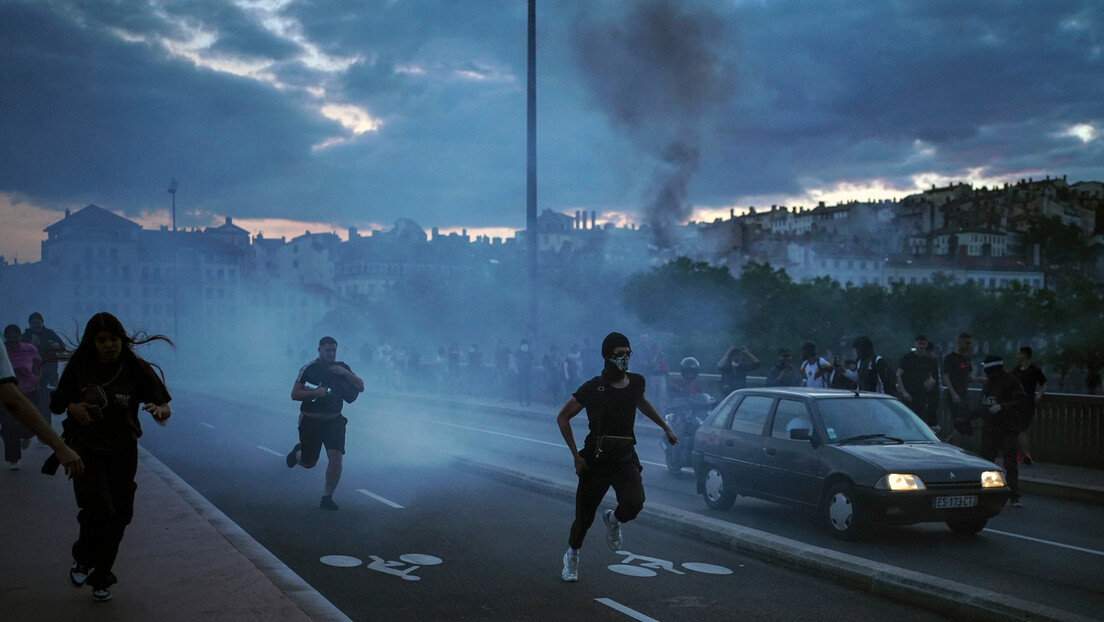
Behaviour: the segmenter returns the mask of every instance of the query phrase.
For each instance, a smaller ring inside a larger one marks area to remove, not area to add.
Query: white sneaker
[[[573,555],[570,549],[564,554],[563,561],[563,569],[561,575],[564,582],[578,582],[578,570],[579,556],[578,552]]]
[[[610,549],[616,552],[622,547],[623,541],[619,522],[614,515],[614,510],[606,510],[603,515],[603,520],[607,528],[606,542]]]
[[[19,470],[21,467],[20,461],[16,461],[14,462],[9,462],[8,465],[9,470]]]

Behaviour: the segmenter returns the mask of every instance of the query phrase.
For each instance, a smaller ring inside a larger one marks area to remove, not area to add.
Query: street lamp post
[[[172,196],[172,231],[175,232],[176,230],[176,220],[175,199],[175,195],[178,187],[179,186],[174,176],[171,180],[168,191]]]
[[[173,289],[172,302],[173,324],[173,338],[179,340],[178,279],[179,270],[178,259],[178,242],[176,232],[176,220],[175,197],[178,187],[178,182],[173,176],[167,191],[172,195],[172,228],[170,248],[172,253],[173,261],[172,287]]]

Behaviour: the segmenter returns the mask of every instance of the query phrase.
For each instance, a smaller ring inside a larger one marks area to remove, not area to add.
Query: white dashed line
[[[203,422],[199,422],[199,425],[212,429],[216,429],[214,428],[216,427],[208,423]]]
[[[659,622],[657,620],[634,610],[608,598],[597,598],[596,601],[609,607],[634,619],[643,622]]]
[[[405,509],[404,506],[398,504],[385,498],[363,489],[358,489],[358,493],[359,492],[363,494],[389,506],[396,509]]]
[[[277,456],[286,457],[286,454],[281,453],[268,448],[263,446],[257,446],[258,449]]]
[[[988,528],[983,530],[987,532],[1010,537],[1018,538],[1034,542],[1086,553],[1095,555],[1104,556],[1104,551],[1095,550],[1041,539]]]

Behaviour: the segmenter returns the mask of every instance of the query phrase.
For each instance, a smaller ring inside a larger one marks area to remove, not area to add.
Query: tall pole
[[[530,336],[536,338],[538,331],[537,271],[538,246],[537,218],[536,135],[536,13],[535,0],[528,0],[528,74],[527,97],[527,185],[526,222],[528,258],[529,302],[528,317]]]
[[[178,283],[179,279],[178,242],[176,234],[176,220],[175,197],[178,187],[177,181],[174,176],[171,180],[168,191],[172,196],[172,230],[170,247],[172,251],[173,259],[173,292],[172,297],[173,319],[173,333],[172,338],[179,341],[179,322],[178,318],[179,314],[178,304],[179,298],[179,287]]]

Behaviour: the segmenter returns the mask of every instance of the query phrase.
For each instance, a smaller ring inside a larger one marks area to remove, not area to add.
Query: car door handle
[[[764,448],[764,450],[767,454],[772,456],[776,455],[776,449],[772,448]]]

